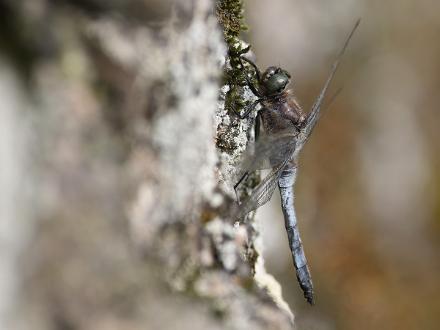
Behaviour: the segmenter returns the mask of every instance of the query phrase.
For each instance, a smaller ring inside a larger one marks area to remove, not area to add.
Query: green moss
[[[246,51],[249,47],[240,37],[241,32],[246,31],[248,28],[244,21],[243,10],[243,0],[218,0],[216,13],[219,21],[223,29],[224,38],[228,48],[228,57],[230,66],[225,66],[224,79],[224,83],[229,85],[230,89],[226,96],[226,108],[231,111],[231,107],[234,107],[239,113],[246,104],[242,99],[243,92],[242,88],[246,83],[243,71],[239,59],[240,54],[246,53]]]
[[[247,26],[244,22],[243,9],[243,0],[218,0],[217,5],[217,16],[220,23],[223,27],[224,36],[229,48],[233,49],[236,47],[236,43],[240,41],[239,37],[241,32],[247,30]]]
[[[247,83],[244,72],[253,72],[253,68],[249,68],[247,63],[243,63],[246,67],[246,71],[242,67],[239,57],[247,52],[250,47],[248,43],[244,42],[241,38],[241,33],[247,31],[248,28],[244,21],[243,0],[217,0],[216,13],[220,24],[223,30],[224,38],[228,48],[228,53],[223,78],[223,84],[228,86],[229,89],[225,96],[225,108],[233,119],[229,125],[218,130],[217,135],[216,146],[222,151],[232,155],[238,147],[242,147],[242,140],[236,138],[241,132],[239,122],[241,120],[235,113],[243,113],[244,108],[251,104],[254,100],[249,94],[245,94],[245,89],[244,87]],[[259,182],[259,175],[251,175],[240,187],[240,194],[244,199],[248,194],[248,189],[256,186]],[[251,124],[248,129],[253,129]],[[250,133],[247,131],[248,137]],[[256,79],[251,77],[249,79]]]

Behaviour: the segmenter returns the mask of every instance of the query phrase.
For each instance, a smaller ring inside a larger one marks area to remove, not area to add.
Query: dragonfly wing
[[[295,150],[297,132],[293,132],[291,130],[268,136],[266,135],[261,137],[253,147],[248,148],[243,157],[240,172],[243,173],[249,173],[261,169],[272,169],[282,162],[291,155],[292,155]]]
[[[270,200],[277,185],[279,179],[284,168],[289,160],[289,158],[287,158],[269,173],[252,192],[252,194],[241,204],[240,204],[238,209],[235,213],[235,218],[242,218],[250,212],[255,210],[261,206],[265,204]]]
[[[308,116],[306,122],[304,126],[304,131],[307,138],[310,135],[318,120],[320,115],[321,106],[324,99],[329,86],[333,79],[338,67],[342,57],[347,47],[349,42],[355,31],[360,23],[360,18],[355,24],[345,42],[337,57],[332,66],[332,68],[326,81],[320,93],[316,99]]]

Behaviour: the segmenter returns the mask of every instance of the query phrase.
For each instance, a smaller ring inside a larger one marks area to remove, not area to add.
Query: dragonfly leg
[[[259,82],[261,79],[261,73],[259,69],[255,63],[251,60],[243,56],[240,56],[240,61],[243,67],[241,60],[245,60],[248,63],[254,68],[257,79]]]
[[[241,183],[242,182],[249,176],[249,172],[247,170],[241,177],[238,181],[234,186],[234,189],[236,196],[238,204],[240,204],[240,200],[239,198],[237,189],[238,187]]]
[[[248,63],[254,68],[258,83],[260,80],[261,74],[258,68],[255,63],[248,59],[244,57],[240,56],[239,59],[241,65],[244,71],[246,69],[242,60],[244,60]],[[263,96],[261,92],[259,91],[258,87],[253,84],[250,80],[246,71],[244,77],[245,75],[246,82],[249,87],[254,94],[255,95],[259,97],[261,97]]]
[[[250,113],[254,110],[258,103],[262,101],[261,99],[258,99],[246,107],[245,108],[245,112],[242,114],[241,115],[231,103],[231,107],[234,112],[240,119],[244,119],[248,117]]]
[[[255,121],[254,131],[254,135],[255,143],[259,138],[260,132],[261,120],[261,116],[260,112],[258,112]]]

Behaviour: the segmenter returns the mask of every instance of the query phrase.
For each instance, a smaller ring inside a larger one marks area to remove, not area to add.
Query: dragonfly
[[[290,248],[298,282],[308,303],[314,306],[315,300],[312,279],[298,228],[297,218],[294,207],[294,186],[297,175],[298,155],[311,134],[320,116],[323,101],[351,38],[360,23],[360,18],[351,30],[334,62],[327,78],[309,113],[306,115],[299,104],[292,90],[288,88],[291,76],[287,71],[279,67],[270,66],[262,73],[254,62],[240,54],[239,59],[243,70],[247,70],[246,62],[253,72],[255,85],[249,76],[249,72],[245,72],[246,83],[257,99],[245,108],[242,115],[233,109],[241,119],[247,118],[254,110],[258,104],[262,105],[255,118],[255,138],[256,142],[252,152],[247,153],[241,167],[241,176],[234,188],[238,198],[237,190],[239,185],[254,171],[262,169],[271,169],[270,173],[266,176],[262,180],[246,199],[242,202],[238,199],[238,206],[233,212],[236,219],[243,218],[250,212],[255,210],[270,200],[277,185],[280,192],[282,209]],[[260,128],[261,122],[264,130],[264,135],[260,137]]]

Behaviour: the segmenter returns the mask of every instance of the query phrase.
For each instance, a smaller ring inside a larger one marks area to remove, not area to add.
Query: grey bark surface
[[[229,114],[224,105],[225,94],[231,86],[221,86],[226,50],[212,0],[151,2],[139,1],[62,1],[4,2],[1,6],[8,19],[3,21],[0,63],[1,126],[5,137],[1,140],[1,235],[5,248],[1,252],[0,271],[4,278],[0,287],[0,329],[291,329],[294,317],[282,299],[279,285],[264,269],[264,262],[258,250],[258,232],[251,217],[244,225],[236,226],[227,214],[235,201],[231,187],[236,175],[234,169],[250,135],[250,120],[241,120]],[[251,93],[244,88],[239,98],[251,100]]]

